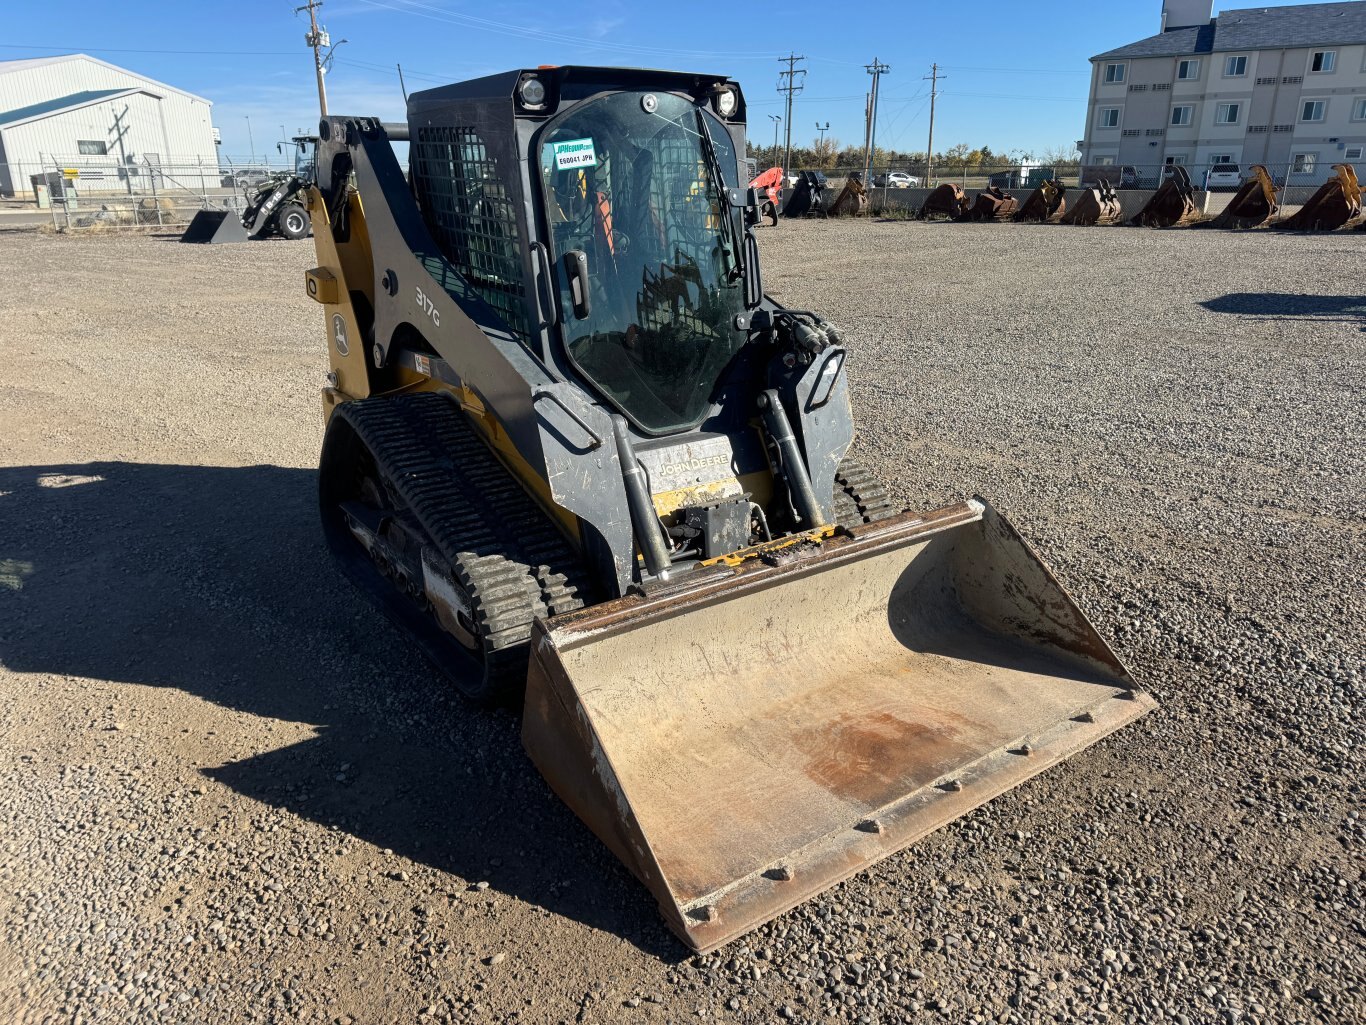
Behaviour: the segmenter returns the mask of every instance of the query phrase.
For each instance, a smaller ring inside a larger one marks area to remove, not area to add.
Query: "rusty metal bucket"
[[[976,500],[928,514],[903,514],[782,558],[688,573],[675,589],[623,599],[536,624],[522,733],[528,753],[552,787],[654,894],[668,923],[690,947],[704,952],[725,943],[907,845],[1137,718],[1154,705],[1028,545],[986,503]]]
[[[1264,165],[1256,164],[1251,167],[1251,174],[1242,184],[1227,206],[1211,223],[1212,228],[1245,229],[1265,226],[1279,209],[1276,200],[1276,188],[1270,175]]]
[[[961,187],[954,183],[944,183],[935,188],[928,196],[918,212],[918,219],[925,220],[935,217],[947,217],[953,220],[968,209],[969,201]]]
[[[990,187],[979,192],[973,205],[956,219],[960,221],[988,222],[1009,220],[1019,209],[1019,201],[1009,193],[995,187]]]
[[[862,181],[857,178],[851,177],[847,181],[836,199],[829,208],[829,215],[834,217],[845,216],[858,216],[864,212],[868,204],[867,192]]]
[[[1308,231],[1333,231],[1343,227],[1362,215],[1362,200],[1361,189],[1353,166],[1349,164],[1337,164],[1333,166],[1334,176],[1328,179],[1295,214],[1278,223],[1277,227],[1287,230]]]
[[[1120,221],[1122,214],[1122,207],[1117,193],[1107,180],[1102,178],[1095,187],[1082,190],[1069,209],[1061,218],[1059,223],[1085,226],[1110,225]]]
[[[1136,226],[1165,228],[1189,225],[1200,217],[1200,211],[1194,200],[1194,189],[1186,169],[1180,165],[1173,165],[1165,170],[1170,171],[1170,177],[1163,181],[1150,199],[1129,223]]]
[[[1044,180],[1030,195],[1014,215],[1013,220],[1019,223],[1055,223],[1061,221],[1066,212],[1067,206],[1065,198],[1066,188],[1061,181],[1054,180]]]

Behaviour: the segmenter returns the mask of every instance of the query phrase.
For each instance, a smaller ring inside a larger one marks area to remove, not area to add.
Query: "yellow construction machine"
[[[309,197],[319,265],[306,273],[307,293],[324,307],[330,360],[319,490],[324,531],[342,567],[472,700],[523,704],[523,743],[548,783],[651,890],[669,923],[693,949],[710,950],[916,840],[1139,716],[1153,704],[1031,548],[980,498],[932,511],[895,512],[875,474],[856,462],[844,337],[818,313],[782,305],[764,292],[754,231],[763,197],[744,183],[745,101],[737,83],[723,76],[582,67],[536,67],[412,94],[405,125],[337,115],[322,119],[317,185]],[[408,174],[391,144],[408,143]]]

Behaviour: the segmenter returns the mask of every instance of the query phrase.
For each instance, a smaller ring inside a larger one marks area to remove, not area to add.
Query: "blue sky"
[[[795,98],[793,144],[814,140],[818,120],[842,143],[861,144],[867,64],[876,57],[893,68],[883,80],[878,143],[902,149],[924,149],[928,125],[928,75],[933,61],[943,70],[934,131],[937,151],[961,142],[1002,151],[1045,149],[1081,138],[1091,55],[1158,31],[1162,0],[1126,0],[1085,10],[1074,5],[1055,17],[1046,7],[922,2],[766,5],[597,0],[593,3],[450,0],[326,0],[320,15],[334,42],[343,39],[327,82],[331,111],[399,119],[404,109],[395,64],[402,63],[409,91],[516,67],[572,63],[660,67],[728,73],[740,80],[750,104],[750,133],[758,144],[772,143],[771,114],[784,114],[777,88],[780,54],[805,54],[805,89]],[[225,154],[262,153],[282,136],[316,125],[316,95],[310,55],[304,44],[307,16],[293,13],[298,0],[242,0],[226,5],[67,0],[58,16],[41,4],[13,4],[0,37],[0,60],[80,50],[212,99]]]

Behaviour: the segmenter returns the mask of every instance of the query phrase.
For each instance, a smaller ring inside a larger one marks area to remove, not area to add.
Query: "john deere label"
[[[553,142],[557,170],[561,170],[597,166],[593,140],[589,138]]]
[[[338,354],[344,357],[348,355],[349,349],[345,322],[343,318],[340,314],[333,314],[333,320],[334,340]]]

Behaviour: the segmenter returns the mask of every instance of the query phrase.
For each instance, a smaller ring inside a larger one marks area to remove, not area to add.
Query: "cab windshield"
[[[316,155],[316,143],[310,139],[296,139],[295,156],[295,174],[299,177],[309,180],[313,178]]]
[[[694,426],[707,414],[717,379],[746,338],[733,324],[745,305],[740,272],[737,222],[717,174],[734,178],[737,159],[727,131],[712,115],[689,100],[666,93],[615,93],[580,105],[550,126],[541,139],[539,161],[546,206],[557,258],[576,252],[586,256],[588,316],[576,318],[569,274],[559,273],[562,333],[571,360],[609,400],[645,431],[658,434]]]

